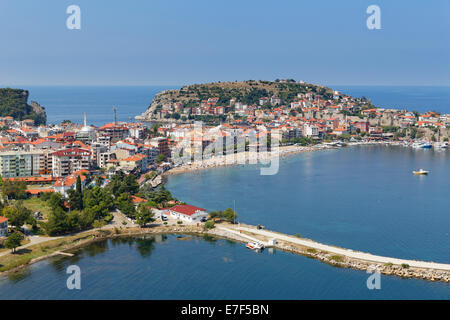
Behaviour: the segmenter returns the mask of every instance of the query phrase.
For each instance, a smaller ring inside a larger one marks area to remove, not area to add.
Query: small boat
[[[412,147],[418,149],[428,149],[432,148],[432,144],[431,144],[427,142],[417,142],[413,144]]]
[[[430,172],[422,169],[421,169],[417,171],[413,171],[413,174],[416,175],[426,175]]]
[[[446,142],[436,142],[434,145],[435,148],[440,149],[447,149],[448,147],[448,143]]]
[[[264,249],[264,245],[262,243],[256,242],[250,242],[246,244],[246,248],[253,250],[260,251]]]

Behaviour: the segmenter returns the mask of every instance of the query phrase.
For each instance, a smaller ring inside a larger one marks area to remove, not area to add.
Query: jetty
[[[245,225],[230,225],[225,226],[217,225],[213,232],[218,236],[223,237],[242,242],[251,241],[258,241],[268,246],[295,253],[312,257],[333,265],[362,270],[377,271],[383,274],[392,275],[409,278],[417,278],[432,281],[437,281],[450,282],[450,264],[397,258],[375,255],[368,253],[319,243],[312,240],[263,229],[259,229],[253,226]]]

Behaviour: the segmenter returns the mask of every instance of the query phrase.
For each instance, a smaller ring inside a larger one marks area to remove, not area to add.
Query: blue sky
[[[255,0],[144,0],[122,1],[84,0],[1,0],[0,5],[0,86],[31,85],[177,85],[201,82],[288,78],[329,85],[450,85],[450,0],[416,1],[389,1],[281,0],[277,1]],[[366,7],[375,3],[381,7],[381,30],[368,30],[366,26]],[[65,23],[67,18],[66,9],[71,3],[81,7],[81,30],[68,30]]]

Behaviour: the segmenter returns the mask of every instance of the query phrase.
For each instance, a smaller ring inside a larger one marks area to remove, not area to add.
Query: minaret
[[[114,125],[117,125],[117,119],[116,112],[117,110],[115,106],[113,106],[114,116]]]
[[[88,126],[87,125],[86,111],[85,113],[84,111],[84,127]]]

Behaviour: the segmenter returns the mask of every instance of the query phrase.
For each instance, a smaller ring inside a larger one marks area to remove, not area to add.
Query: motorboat
[[[264,249],[264,245],[261,243],[254,241],[256,242],[249,242],[246,244],[246,248],[251,249],[249,250],[253,250],[260,251]]]
[[[416,175],[426,175],[430,172],[422,169],[421,169],[417,171],[413,171],[413,174]]]
[[[412,147],[418,149],[428,149],[432,148],[432,144],[427,142],[417,142],[413,144]]]

